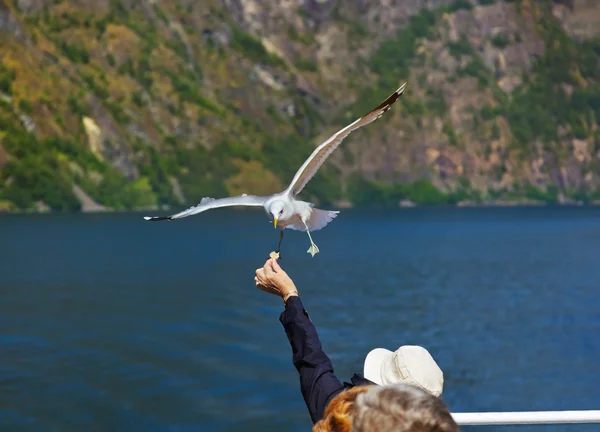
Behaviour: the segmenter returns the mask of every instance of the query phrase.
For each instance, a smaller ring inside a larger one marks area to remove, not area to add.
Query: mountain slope
[[[83,210],[187,205],[205,197],[247,192],[270,193],[284,187],[316,144],[378,103],[405,80],[410,83],[405,98],[376,123],[352,135],[328,161],[303,194],[306,198],[328,203],[343,199],[355,204],[396,204],[405,198],[422,204],[447,202],[533,200],[549,202],[596,199],[599,182],[598,123],[600,116],[600,45],[594,19],[600,18],[600,5],[590,0],[554,2],[470,0],[394,2],[313,0],[280,3],[251,0],[172,1],[110,0],[0,0],[0,209]]]

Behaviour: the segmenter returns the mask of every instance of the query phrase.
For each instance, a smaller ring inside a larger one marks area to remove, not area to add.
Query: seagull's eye
[[[281,210],[280,210],[279,214],[281,215],[283,213],[283,209]]]

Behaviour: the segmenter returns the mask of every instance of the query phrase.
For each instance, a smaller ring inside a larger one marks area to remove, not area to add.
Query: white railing
[[[569,423],[600,423],[600,410],[589,410],[585,411],[551,411],[517,412],[493,412],[471,413],[452,413],[454,420],[460,425],[483,425],[510,424],[514,425],[525,424],[546,424]]]

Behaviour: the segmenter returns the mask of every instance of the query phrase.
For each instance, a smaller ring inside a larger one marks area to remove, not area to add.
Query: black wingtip
[[[388,111],[393,104],[397,101],[404,92],[408,83],[405,82],[393,93],[376,107],[368,113],[361,117],[361,119],[373,114],[374,113],[378,113],[377,118],[380,118],[384,113]]]
[[[400,88],[393,93],[384,101],[374,109],[371,111],[376,111],[380,110],[387,111],[391,106],[391,105],[395,103],[399,97],[403,94],[407,84],[406,81]]]
[[[171,216],[161,217],[149,217],[147,216],[143,218],[147,221],[159,221],[168,220],[172,220],[172,218]]]

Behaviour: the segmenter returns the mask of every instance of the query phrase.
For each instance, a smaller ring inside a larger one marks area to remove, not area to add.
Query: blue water
[[[253,283],[254,271],[275,247],[279,237],[262,212],[221,210],[174,222],[147,223],[137,214],[0,216],[0,431],[307,431],[312,426],[301,396],[288,342],[278,320],[283,302],[257,290]],[[600,208],[533,208],[529,209],[414,209],[391,211],[346,211],[313,238],[322,251],[314,259],[307,255],[308,239],[300,232],[288,232],[282,249],[282,265],[294,279],[340,379],[361,371],[363,358],[371,348],[418,344],[428,348],[445,373],[444,400],[453,411],[600,409]],[[530,428],[526,430],[598,430],[600,426],[565,426]],[[466,428],[470,430],[525,430],[521,428]]]

